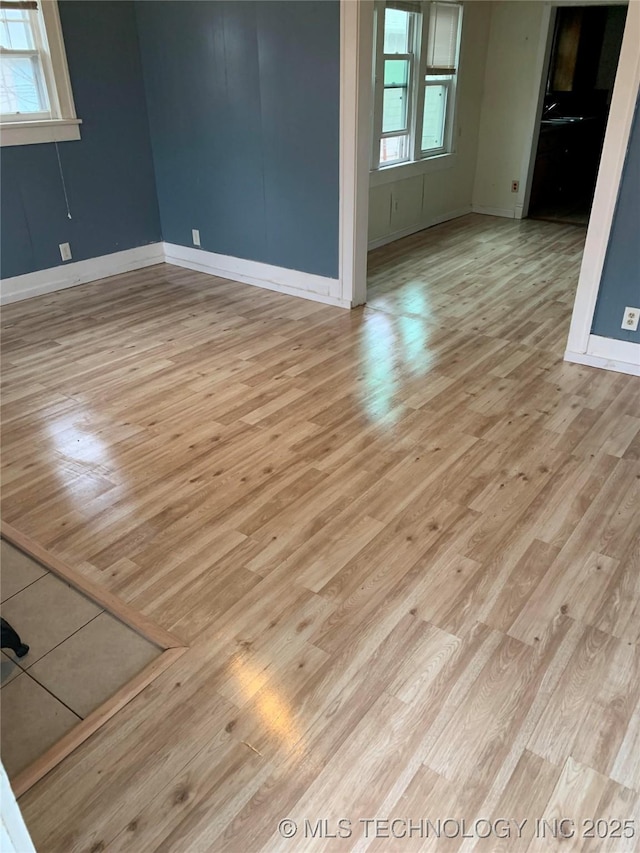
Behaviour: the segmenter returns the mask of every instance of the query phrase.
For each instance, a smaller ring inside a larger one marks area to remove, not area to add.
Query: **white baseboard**
[[[5,279],[0,282],[0,305],[31,298],[118,274],[161,263],[164,261],[162,243],[159,242],[81,261],[74,262]]]
[[[373,240],[368,243],[368,249],[371,250],[375,249],[434,226],[463,216],[471,212],[471,205],[457,210],[446,213],[403,229]]]
[[[564,359],[569,362],[582,364],[594,367],[632,375],[640,377],[640,344],[627,341],[622,341],[595,335],[590,335],[586,353],[579,353],[569,350],[565,352]]]
[[[480,214],[495,216],[506,218],[516,218],[516,213],[514,209],[508,208],[500,208],[488,207],[474,204],[472,207],[472,212]]]
[[[164,261],[168,263],[227,279],[340,307],[351,308],[350,303],[342,298],[340,280],[243,259],[170,243],[164,243]]]
[[[340,307],[351,308],[350,303],[342,298],[340,280],[241,259],[168,243],[155,243],[149,245],[110,254],[87,260],[70,263],[2,280],[0,284],[0,304],[5,304],[38,296],[140,268],[165,262],[220,277]]]

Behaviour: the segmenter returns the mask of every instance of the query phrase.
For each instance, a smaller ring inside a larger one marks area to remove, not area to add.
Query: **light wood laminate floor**
[[[369,306],[350,312],[163,265],[9,306],[3,310],[3,518],[192,646],[182,658],[19,801],[39,853],[361,850],[389,851],[636,850],[640,836],[640,530],[640,380],[562,362],[585,230],[551,223],[468,216],[377,251],[371,255]],[[535,819],[573,819],[575,835],[566,840],[536,838]],[[612,821],[635,820],[635,838],[591,840],[587,820],[601,818],[607,835],[623,834]],[[498,818],[526,823],[521,838],[479,837]],[[361,820],[412,820],[419,828],[389,839],[390,828]],[[295,838],[281,838],[277,824],[287,817],[299,823]],[[435,839],[423,821],[446,821],[449,838]]]

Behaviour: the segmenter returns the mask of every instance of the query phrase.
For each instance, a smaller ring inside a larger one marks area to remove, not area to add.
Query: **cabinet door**
[[[368,238],[370,242],[387,236],[391,230],[390,220],[391,214],[391,184],[371,187],[369,197],[369,213]]]
[[[391,232],[394,233],[418,224],[420,221],[422,206],[423,182],[422,175],[392,184],[391,210]]]

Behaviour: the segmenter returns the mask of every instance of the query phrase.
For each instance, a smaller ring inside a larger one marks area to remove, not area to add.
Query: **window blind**
[[[421,2],[418,0],[387,0],[386,5],[385,3],[386,8],[396,9],[402,11],[412,13],[421,13]]]
[[[435,2],[431,4],[427,51],[427,67],[426,74],[431,75],[445,75],[456,74],[456,63],[457,43],[460,9],[459,4]]]

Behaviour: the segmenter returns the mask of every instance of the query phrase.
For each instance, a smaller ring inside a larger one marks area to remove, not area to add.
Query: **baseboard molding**
[[[0,284],[0,304],[6,304],[42,295],[164,262],[239,282],[340,307],[351,308],[350,303],[341,296],[340,280],[222,255],[176,244],[160,242],[82,261],[74,262],[2,280]]]
[[[579,353],[567,350],[564,356],[566,361],[636,376],[640,376],[640,344],[627,341],[622,341],[595,335],[590,335],[586,353]]]
[[[513,219],[516,218],[516,213],[514,209],[506,208],[499,208],[489,207],[473,204],[471,210],[475,213]]]
[[[466,215],[471,212],[471,205],[457,210],[449,212],[420,223],[373,240],[368,243],[368,250],[376,249],[395,241],[427,229],[434,226],[460,217]]]
[[[164,262],[162,243],[159,242],[81,261],[67,263],[59,266],[5,279],[0,282],[0,304],[5,304],[47,294],[52,292],[87,283],[103,278],[157,264]]]
[[[350,308],[351,304],[342,298],[340,280],[243,259],[170,243],[164,243],[164,258],[165,262],[211,275],[251,285],[340,307]]]

